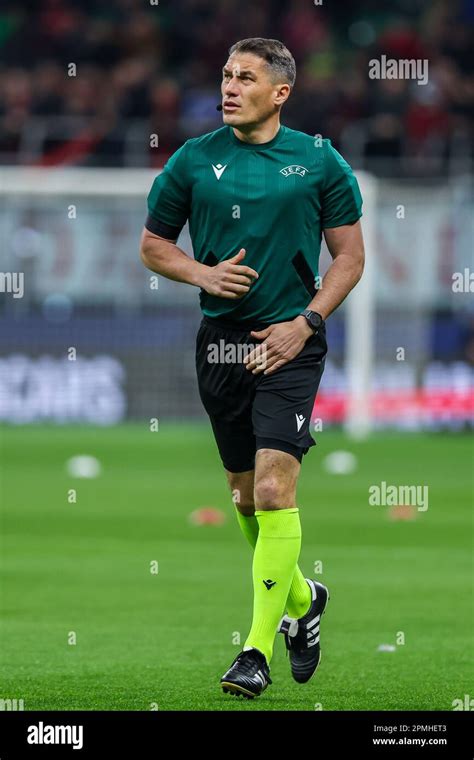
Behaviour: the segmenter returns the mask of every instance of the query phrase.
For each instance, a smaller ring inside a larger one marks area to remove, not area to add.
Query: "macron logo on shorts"
[[[295,415],[296,417],[297,431],[299,432],[306,419],[301,413],[300,415],[296,413]]]

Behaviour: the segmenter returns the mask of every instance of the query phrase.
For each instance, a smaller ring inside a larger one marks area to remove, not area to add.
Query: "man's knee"
[[[282,484],[276,476],[271,475],[262,477],[255,485],[255,502],[259,510],[267,508],[268,509],[273,508],[274,510],[281,501],[284,490]]]
[[[275,475],[268,475],[261,478],[255,485],[255,506],[257,510],[288,508],[294,506],[294,489],[288,486],[286,480]]]
[[[232,499],[238,511],[245,516],[249,516],[253,515],[255,510],[254,497],[254,470],[241,473],[233,473],[226,470],[227,479],[232,495]]]
[[[276,450],[262,449],[257,452],[257,461],[254,496],[256,510],[269,510],[290,508],[295,507],[297,479],[300,467],[299,462],[289,454]]]

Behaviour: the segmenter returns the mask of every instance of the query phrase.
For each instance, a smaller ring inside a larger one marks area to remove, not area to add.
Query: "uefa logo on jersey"
[[[308,171],[308,169],[302,166],[298,165],[291,165],[279,170],[285,177],[296,174],[300,176],[304,176]]]

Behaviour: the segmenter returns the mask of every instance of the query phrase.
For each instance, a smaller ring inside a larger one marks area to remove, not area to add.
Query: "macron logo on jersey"
[[[219,163],[216,165],[211,165],[218,181],[227,167],[227,165],[221,166],[223,165]]]
[[[298,174],[300,176],[304,176],[309,170],[303,166],[297,165],[290,165],[280,170],[280,172],[286,177],[294,174]]]

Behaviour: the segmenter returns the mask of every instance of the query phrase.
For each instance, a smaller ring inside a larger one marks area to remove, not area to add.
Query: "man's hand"
[[[237,299],[243,297],[249,290],[254,280],[258,278],[258,273],[254,270],[240,263],[245,257],[246,252],[243,248],[233,257],[221,262],[214,266],[206,268],[205,274],[201,277],[201,286],[208,294],[216,296],[231,299]]]
[[[314,334],[311,328],[303,316],[298,316],[294,320],[277,324],[260,331],[252,331],[251,336],[264,341],[246,356],[244,362],[247,370],[252,371],[252,374],[270,374],[293,359],[300,353],[309,337]]]

